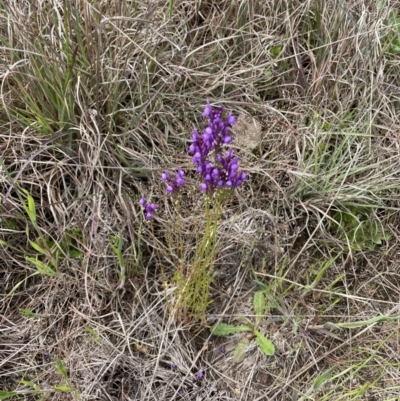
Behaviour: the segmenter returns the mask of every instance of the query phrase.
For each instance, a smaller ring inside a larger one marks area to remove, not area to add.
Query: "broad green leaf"
[[[242,332],[247,332],[252,331],[250,327],[242,325],[237,326],[224,323],[218,323],[211,328],[211,332],[213,335],[220,336],[226,336],[237,333]]]
[[[67,370],[64,365],[62,361],[58,358],[57,358],[56,362],[56,366],[58,371],[64,379],[68,379],[68,375]]]
[[[245,357],[247,346],[248,348],[249,343],[249,339],[245,338],[241,339],[235,348],[233,355],[233,360],[237,363],[239,363],[243,361]]]
[[[265,312],[266,306],[265,295],[263,291],[258,291],[254,293],[253,304],[256,317],[256,324],[260,323]]]
[[[254,333],[256,337],[256,340],[260,349],[265,355],[270,356],[274,355],[275,351],[275,348],[273,343],[261,333],[255,329]]]
[[[321,375],[316,378],[314,382],[314,389],[318,390],[328,381],[331,376],[333,372],[333,368],[329,369]]]

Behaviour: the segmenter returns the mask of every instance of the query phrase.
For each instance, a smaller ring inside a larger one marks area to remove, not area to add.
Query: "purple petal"
[[[202,114],[205,117],[210,117],[212,113],[212,108],[208,100],[207,99],[207,104]]]
[[[232,138],[228,135],[226,136],[225,136],[223,140],[224,144],[228,144],[232,142]]]
[[[193,163],[195,163],[195,164],[201,160],[201,154],[198,152],[196,152],[192,159]]]
[[[226,122],[230,125],[232,126],[233,125],[236,123],[236,119],[233,115],[231,111],[230,111],[227,117]]]
[[[199,371],[195,376],[197,380],[200,380],[204,378],[204,373],[203,371]]]
[[[176,183],[177,187],[179,187],[183,186],[185,182],[181,177],[177,177],[176,179]]]
[[[199,138],[199,134],[198,134],[197,130],[193,130],[192,134],[192,138],[193,142],[197,142]]]
[[[238,169],[238,164],[234,163],[233,162],[230,166],[230,170],[233,172],[236,172]]]

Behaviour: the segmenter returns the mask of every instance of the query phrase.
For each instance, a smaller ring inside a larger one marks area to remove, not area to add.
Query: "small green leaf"
[[[93,341],[98,342],[100,342],[100,339],[98,334],[95,330],[90,327],[86,326],[84,326],[84,328],[91,336],[93,340]]]
[[[39,318],[42,316],[39,314],[37,314],[28,309],[20,308],[19,311],[22,316],[29,318]]]
[[[224,323],[218,323],[211,328],[211,332],[213,335],[220,336],[226,336],[237,333],[242,332],[247,332],[252,331],[250,327],[242,325],[238,326],[228,324]]]
[[[265,295],[263,291],[258,291],[254,293],[253,304],[256,317],[256,324],[260,323],[265,312],[266,306]]]
[[[74,388],[66,385],[55,385],[52,387],[56,390],[63,392],[70,392],[74,391]]]
[[[58,358],[57,357],[56,363],[56,367],[58,371],[64,379],[68,379],[68,375],[67,370],[64,365],[62,361]]]
[[[243,361],[245,357],[246,351],[249,344],[249,339],[245,338],[241,339],[235,348],[233,355],[233,360],[237,363],[239,363]]]
[[[282,50],[282,46],[275,46],[270,49],[270,53],[272,58],[275,59],[278,57]]]
[[[69,250],[69,254],[71,257],[79,259],[82,258],[83,254],[83,252],[75,248],[70,248]]]
[[[275,351],[275,348],[273,343],[261,333],[255,329],[254,333],[256,337],[257,342],[260,349],[265,355],[270,356],[274,355]]]

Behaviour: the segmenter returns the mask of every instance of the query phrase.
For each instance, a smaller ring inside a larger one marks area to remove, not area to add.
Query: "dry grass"
[[[124,0],[0,2],[0,194],[0,398],[78,400],[399,400],[399,320],[370,321],[356,328],[340,327],[343,323],[363,321],[382,316],[399,317],[399,128],[400,16],[399,1],[225,1],[192,0],[148,3]],[[171,314],[174,271],[181,265],[188,269],[203,222],[203,206],[186,146],[192,129],[205,123],[200,116],[206,100],[233,110],[240,118],[234,133],[241,164],[251,177],[234,195],[222,217],[218,239],[219,250],[206,325],[176,322]],[[244,334],[221,338],[210,335],[209,326],[219,321],[230,322],[253,318],[252,297],[262,287],[265,291],[269,306],[260,329],[277,347],[274,357],[264,356],[251,341],[243,363],[233,361],[234,347]],[[189,174],[179,225],[172,200],[165,196],[159,172],[180,166]],[[143,224],[138,201],[142,193],[160,206],[152,224]],[[41,273],[27,257],[50,263],[53,270]],[[112,248],[113,240],[121,236],[124,267]],[[28,193],[35,205],[36,217],[28,214]],[[32,243],[45,249],[42,254]],[[195,378],[203,370],[204,379]]]

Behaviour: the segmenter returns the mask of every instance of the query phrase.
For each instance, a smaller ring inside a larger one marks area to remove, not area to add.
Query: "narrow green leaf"
[[[39,314],[37,314],[28,309],[20,308],[19,310],[20,314],[24,316],[24,317],[31,318],[39,318],[42,316]]]
[[[322,267],[317,273],[312,283],[306,286],[304,292],[303,291],[303,296],[307,294],[314,289],[321,280],[326,271],[336,260],[341,254],[342,253],[338,253],[334,258],[329,259],[324,263]]]
[[[211,332],[213,335],[220,336],[226,336],[237,333],[242,332],[247,332],[252,331],[250,327],[242,325],[238,326],[228,324],[224,323],[218,323],[211,328]]]
[[[35,391],[35,392],[39,392],[40,391],[40,387],[36,384],[30,381],[22,380],[20,380],[20,383],[26,386],[32,387]]]
[[[24,205],[24,207],[32,223],[36,223],[36,209],[34,200],[27,190],[23,189],[21,190],[25,193],[26,197],[27,195],[28,205]]]
[[[44,263],[37,259],[29,257],[26,257],[26,260],[34,264],[37,269],[39,273],[44,274],[48,276],[54,276],[57,274],[52,267],[47,264]]]
[[[20,380],[19,382],[24,385],[27,386],[31,387],[35,387],[36,386],[33,382],[25,380]]]
[[[56,363],[56,367],[58,371],[64,379],[68,379],[68,375],[67,370],[64,365],[62,361],[58,358],[57,357]]]
[[[7,297],[11,296],[20,286],[30,278],[35,276],[39,274],[39,272],[36,272],[31,275],[27,277],[23,280],[22,280],[15,285],[10,291],[7,295]],[[5,299],[4,297],[1,301],[3,302]]]
[[[56,390],[63,392],[70,392],[74,391],[74,388],[66,385],[55,385],[52,387]]]
[[[345,328],[350,329],[362,327],[370,325],[375,323],[388,321],[391,320],[400,320],[400,316],[379,316],[363,321],[354,322],[346,323],[339,323],[338,326],[342,328]]]
[[[264,314],[265,313],[266,305],[265,295],[263,291],[258,291],[254,293],[253,304],[256,317],[256,321],[257,325],[261,321]]]
[[[47,256],[47,254],[45,250],[36,243],[32,241],[29,241],[31,246],[38,252],[46,256]]]
[[[233,355],[233,358],[234,362],[239,363],[243,361],[245,357],[246,351],[249,344],[249,339],[245,338],[241,339],[235,348]]]
[[[18,395],[18,393],[13,391],[1,391],[0,389],[0,400],[2,400],[13,397],[14,396]]]
[[[256,340],[260,349],[265,355],[270,356],[274,355],[275,351],[275,348],[273,343],[260,332],[256,330],[255,329],[254,333],[256,337]]]
[[[329,379],[331,376],[333,372],[333,368],[329,369],[321,375],[316,378],[314,382],[314,386],[313,386],[315,390],[319,390]]]

